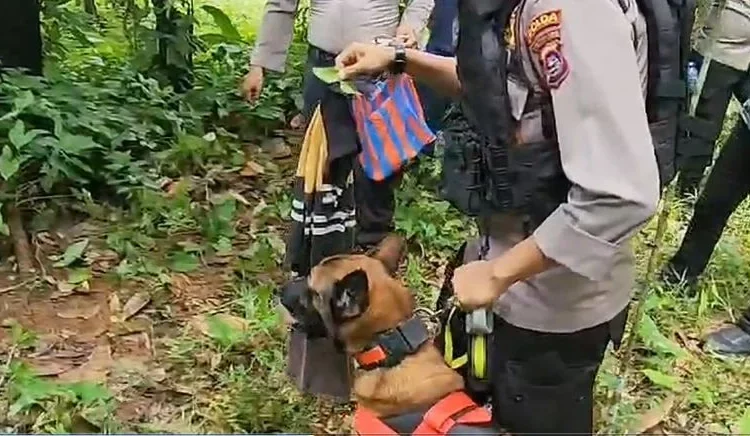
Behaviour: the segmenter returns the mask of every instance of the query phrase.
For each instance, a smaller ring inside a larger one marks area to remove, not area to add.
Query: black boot
[[[750,355],[750,307],[748,307],[735,325],[723,328],[710,334],[706,339],[705,347],[709,350],[724,355]]]
[[[659,280],[666,285],[676,289],[681,293],[685,294],[685,296],[691,297],[697,294],[699,275],[692,273],[686,266],[678,266],[673,258],[659,274]]]

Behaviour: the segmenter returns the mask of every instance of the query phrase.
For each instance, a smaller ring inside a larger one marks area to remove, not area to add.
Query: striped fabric
[[[373,180],[382,181],[398,171],[419,154],[422,149],[437,139],[426,123],[422,107],[412,78],[404,73],[399,75],[391,75],[385,80],[377,82],[371,91],[357,95],[353,100],[353,112],[362,149],[359,159],[366,175]]]
[[[329,141],[326,132],[323,110],[319,105],[313,114],[305,135],[296,172],[291,211],[292,225],[290,229],[287,244],[287,263],[291,270],[300,274],[306,274],[321,258],[347,251],[353,244],[356,221],[353,190],[352,159],[348,158],[329,161]]]

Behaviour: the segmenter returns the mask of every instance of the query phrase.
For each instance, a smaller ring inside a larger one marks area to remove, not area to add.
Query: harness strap
[[[489,425],[493,421],[490,412],[485,408],[478,406],[464,391],[458,391],[450,394],[431,407],[425,414],[421,422],[411,434],[422,436],[439,436],[446,435],[457,425]],[[357,435],[379,435],[389,436],[399,434],[369,410],[359,406],[354,415],[353,429]]]
[[[470,425],[487,424],[491,422],[491,416],[488,410],[477,405],[467,394],[462,391],[457,391],[445,397],[431,408],[426,413],[422,422],[413,433],[415,435],[445,435],[449,433],[452,428],[458,424]]]
[[[450,312],[444,327],[444,361],[454,370],[459,368],[466,364],[468,360],[468,356],[466,353],[458,357],[454,357],[453,342],[453,336],[451,330],[451,321],[457,309],[456,307],[453,307]]]

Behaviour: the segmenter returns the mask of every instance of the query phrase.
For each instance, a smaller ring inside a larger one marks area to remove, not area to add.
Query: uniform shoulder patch
[[[532,54],[536,58],[543,74],[547,87],[551,89],[557,89],[569,75],[570,67],[562,51],[561,25],[562,21],[562,14],[560,9],[543,12],[533,17],[530,21],[525,31],[525,41]]]

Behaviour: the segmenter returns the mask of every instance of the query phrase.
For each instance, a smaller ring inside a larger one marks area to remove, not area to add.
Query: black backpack
[[[464,56],[471,61],[467,66],[458,65],[459,75],[472,76],[472,82],[478,85],[467,90],[462,103],[456,103],[445,113],[443,134],[444,144],[442,182],[441,193],[444,199],[468,216],[476,216],[488,211],[505,211],[513,204],[507,168],[508,131],[514,129],[509,110],[502,114],[493,113],[492,108],[507,103],[506,69],[491,60],[486,63],[503,78],[476,80],[482,68],[476,56]],[[647,115],[658,165],[661,187],[668,185],[676,175],[676,145],[681,130],[680,125],[687,116],[688,104],[687,64],[690,51],[690,40],[695,14],[695,0],[635,0],[647,23],[648,41],[648,82],[646,102]],[[505,48],[498,21],[509,19],[509,5],[514,5],[518,1],[462,0],[460,6],[472,12],[466,15],[475,21],[470,29],[459,28],[459,63],[462,53],[495,52]],[[483,40],[486,45],[489,38],[481,38],[482,34],[490,31],[491,25],[495,27],[498,42],[489,49],[475,45],[474,41]],[[473,102],[488,109],[473,113],[470,107]],[[495,100],[498,104],[483,104]],[[621,2],[623,9],[628,6]]]
[[[648,37],[648,88],[646,102],[646,109],[659,169],[660,179],[662,188],[669,184],[675,177],[677,170],[675,165],[676,155],[676,145],[680,130],[680,125],[687,116],[688,108],[687,64],[690,53],[690,39],[694,22],[696,4],[695,0],[636,0],[639,7],[646,20]]]

